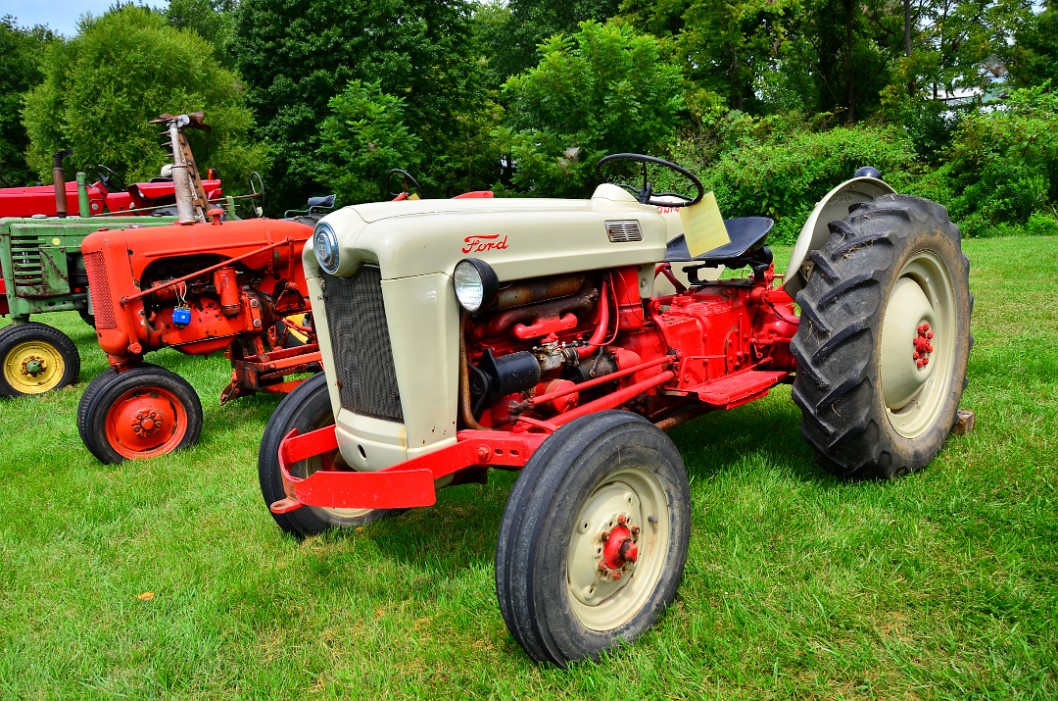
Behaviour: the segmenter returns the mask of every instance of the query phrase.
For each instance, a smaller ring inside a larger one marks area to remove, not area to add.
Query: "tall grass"
[[[295,542],[274,526],[257,489],[256,452],[264,426],[279,398],[258,395],[219,408],[216,399],[230,372],[223,358],[199,359],[163,351],[153,361],[187,376],[203,398],[206,425],[199,445],[180,454],[117,466],[100,466],[82,445],[74,422],[84,384],[107,366],[90,330],[74,314],[39,317],[71,333],[83,355],[82,383],[46,397],[0,402],[0,699],[471,698],[1048,699],[1058,697],[1058,477],[1058,313],[1058,238],[969,240],[976,340],[963,406],[977,412],[977,431],[951,440],[928,470],[895,483],[849,484],[817,469],[798,431],[799,416],[785,388],[735,411],[710,415],[672,431],[692,477],[693,525],[688,567],[675,605],[654,630],[601,664],[581,664],[567,671],[531,664],[506,632],[494,599],[492,560],[502,508],[516,475],[496,473],[489,485],[464,485],[441,492],[438,504],[354,531]]]

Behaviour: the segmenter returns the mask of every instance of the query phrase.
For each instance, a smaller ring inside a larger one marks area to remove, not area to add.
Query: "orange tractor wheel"
[[[124,372],[108,371],[94,380],[84,392],[78,410],[78,428],[84,444],[103,463],[112,464],[131,459],[145,459],[172,452],[194,444],[200,436],[203,423],[202,407],[197,394],[188,382],[181,377],[160,367],[145,364]]]

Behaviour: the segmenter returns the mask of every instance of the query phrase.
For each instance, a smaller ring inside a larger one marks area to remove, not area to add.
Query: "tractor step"
[[[689,389],[689,391],[697,394],[701,402],[722,409],[730,409],[767,395],[770,389],[784,380],[791,374],[787,371],[772,371],[750,370],[717,379]]]

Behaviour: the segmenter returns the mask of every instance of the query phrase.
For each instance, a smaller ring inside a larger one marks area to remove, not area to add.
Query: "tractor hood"
[[[440,273],[451,274],[456,263],[464,258],[480,258],[491,265],[501,280],[507,280],[624,265],[640,265],[663,260],[668,232],[667,224],[655,207],[642,205],[627,193],[614,185],[601,185],[591,200],[530,199],[467,199],[388,202],[351,206],[329,215],[320,222],[334,229],[339,249],[338,277],[351,277],[363,263],[378,264],[385,280]],[[312,247],[305,247],[306,263],[315,268],[316,262]]]

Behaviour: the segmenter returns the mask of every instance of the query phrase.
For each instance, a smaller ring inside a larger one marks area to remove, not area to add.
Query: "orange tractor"
[[[173,177],[177,185],[177,224],[148,230],[103,230],[85,237],[82,246],[98,340],[112,368],[92,381],[84,392],[78,410],[78,428],[85,445],[101,462],[112,463],[164,454],[196,442],[204,423],[200,400],[188,381],[169,370],[144,362],[144,354],[167,346],[194,356],[224,351],[233,363],[232,379],[220,402],[257,391],[286,392],[298,382],[289,376],[319,368],[319,352],[312,342],[286,349],[289,330],[312,335],[300,322],[309,307],[301,260],[302,248],[312,232],[315,210],[333,203],[333,198],[318,198],[302,218],[287,220],[259,219],[224,221],[222,209],[206,210],[206,198],[182,129],[203,126],[200,115],[162,116],[171,136],[174,158]]]

